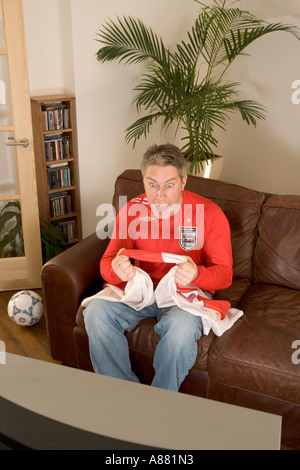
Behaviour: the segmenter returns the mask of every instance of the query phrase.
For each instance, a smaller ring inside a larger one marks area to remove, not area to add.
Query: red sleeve
[[[230,229],[228,221],[225,215],[218,206],[208,205],[205,212],[205,221],[204,248],[205,265],[198,266],[198,276],[194,282],[195,285],[199,286],[202,290],[206,290],[213,293],[215,290],[227,288],[231,285],[233,273],[232,266],[233,265]]]
[[[105,252],[100,261],[100,272],[103,278],[107,283],[115,285],[121,284],[122,280],[116,275],[111,266],[112,261],[116,256],[121,249],[124,248],[129,249],[133,248],[132,244],[132,240],[127,234],[127,223],[128,219],[127,214],[127,205],[125,205],[116,216],[114,227],[111,239],[107,248]]]

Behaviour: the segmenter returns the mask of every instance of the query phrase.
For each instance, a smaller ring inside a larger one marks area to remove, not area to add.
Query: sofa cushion
[[[227,217],[230,225],[232,242],[233,256],[233,266],[234,276],[241,278],[251,278],[253,269],[253,257],[257,231],[257,226],[261,211],[262,204],[265,200],[265,194],[236,185],[224,182],[189,175],[187,182],[186,189],[209,199],[219,205]],[[119,209],[119,196],[127,196],[128,200],[144,192],[142,177],[140,170],[126,170],[116,180],[113,203],[118,212]]]
[[[247,279],[233,278],[232,284],[228,288],[219,290],[216,291],[213,297],[216,300],[228,300],[232,308],[238,308],[240,301],[247,291],[251,286],[251,282]]]
[[[300,339],[300,291],[264,284],[258,284],[251,287],[238,307],[244,311],[244,316],[239,319],[234,326],[221,337],[213,343],[209,354],[208,367],[209,374],[214,381],[240,389],[247,390],[294,403],[300,405],[300,366],[292,361],[292,356],[295,351],[292,346],[293,342]]]
[[[262,215],[259,224],[259,234],[255,254],[255,258],[254,281],[258,283],[267,283],[280,285],[300,290],[300,196],[273,196],[263,205]]]
[[[127,196],[127,201],[131,200],[131,199],[140,194],[144,193],[144,188],[141,171],[136,169],[134,170],[125,170],[122,174],[117,177],[115,184],[115,190],[113,198],[113,204],[117,211],[118,212],[120,210],[119,199],[120,196]]]

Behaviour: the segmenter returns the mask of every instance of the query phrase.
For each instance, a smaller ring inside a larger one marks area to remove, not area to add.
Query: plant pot
[[[191,173],[188,169],[188,174],[201,177],[213,179],[219,179],[222,170],[224,157],[222,156],[216,156],[213,162],[212,163],[210,159],[208,162],[204,161],[202,162],[203,168],[197,173],[195,173],[194,169]]]

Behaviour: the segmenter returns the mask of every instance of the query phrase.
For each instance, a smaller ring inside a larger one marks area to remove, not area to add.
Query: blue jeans
[[[84,310],[85,327],[88,335],[91,360],[95,372],[117,378],[138,382],[139,380],[132,370],[130,361],[128,344],[124,331],[131,331],[142,319],[152,317],[158,321],[154,328],[155,332],[160,336],[160,340],[156,347],[153,364],[155,372],[152,385],[169,390],[178,391],[181,384],[194,364],[197,356],[197,342],[202,334],[202,318],[193,315],[175,306],[164,308],[158,308],[156,303],[141,310],[137,311],[123,303],[112,302],[101,299],[94,299]]]

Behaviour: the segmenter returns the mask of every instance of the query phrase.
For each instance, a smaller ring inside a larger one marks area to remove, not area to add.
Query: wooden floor
[[[9,292],[0,292],[0,340],[4,341],[6,349],[6,352],[41,360],[48,362],[59,363],[51,358],[48,345],[45,319],[44,314],[38,323],[30,327],[20,326],[14,323],[7,314],[7,306],[10,299],[16,291],[11,291]],[[40,289],[33,290],[40,295],[43,295]]]

